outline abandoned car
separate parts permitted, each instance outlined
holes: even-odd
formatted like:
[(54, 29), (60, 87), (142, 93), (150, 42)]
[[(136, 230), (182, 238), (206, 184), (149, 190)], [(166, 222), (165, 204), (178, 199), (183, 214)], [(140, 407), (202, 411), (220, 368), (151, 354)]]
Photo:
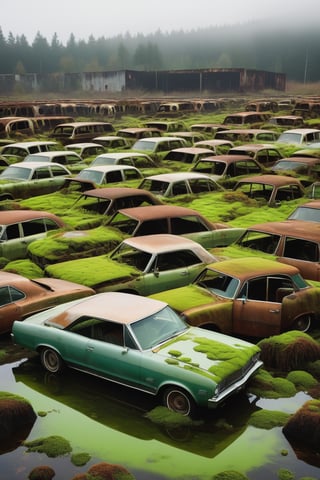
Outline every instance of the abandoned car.
[[(95, 295), (90, 298), (66, 303), (44, 312), (31, 316), (23, 322), (14, 322), (12, 337), (14, 343), (39, 353), (43, 367), (51, 373), (60, 372), (65, 365), (133, 388), (158, 397), (157, 401), (174, 411), (184, 415), (192, 414), (197, 407), (216, 408), (229, 397), (243, 389), (250, 378), (263, 365), (259, 358), (259, 347), (250, 343), (214, 332), (208, 332), (188, 325), (165, 303), (145, 297), (116, 292), (110, 292)], [(208, 354), (212, 349), (215, 353), (213, 359)]]

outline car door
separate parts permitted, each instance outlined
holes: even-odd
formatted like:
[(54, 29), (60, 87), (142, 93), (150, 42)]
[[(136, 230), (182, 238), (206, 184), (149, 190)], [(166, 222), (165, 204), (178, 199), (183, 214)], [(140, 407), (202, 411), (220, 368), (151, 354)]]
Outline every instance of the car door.
[(276, 297), (276, 291), (283, 285), (283, 281), (277, 277), (263, 276), (246, 281), (234, 301), (233, 310), (233, 333), (237, 335), (264, 337), (277, 334), (281, 331), (281, 325), (282, 305)]
[(23, 232), (20, 223), (13, 223), (5, 227), (0, 240), (0, 252), (1, 256), (6, 258), (10, 260), (14, 260), (20, 258), (24, 258), (27, 252), (27, 242), (23, 238)]
[(189, 250), (178, 250), (180, 251), (175, 251), (158, 254), (150, 266), (148, 272), (143, 274), (142, 278), (136, 281), (136, 286), (140, 281), (139, 293), (143, 295), (150, 295), (165, 290), (176, 288), (190, 284), (193, 281), (203, 268), (203, 264), (196, 254)]
[(2, 286), (0, 289), (0, 334), (10, 331), (13, 323), (16, 320), (21, 320), (21, 310), (15, 302), (25, 298), (25, 294), (21, 291), (13, 287), (9, 286)]

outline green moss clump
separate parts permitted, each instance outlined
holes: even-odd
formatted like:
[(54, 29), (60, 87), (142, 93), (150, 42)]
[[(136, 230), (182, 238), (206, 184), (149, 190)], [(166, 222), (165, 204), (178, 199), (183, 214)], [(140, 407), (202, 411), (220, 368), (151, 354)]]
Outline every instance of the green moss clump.
[(320, 360), (317, 360), (313, 362), (309, 362), (306, 366), (306, 369), (309, 373), (315, 377), (320, 380)]
[(152, 421), (154, 423), (159, 425), (163, 425), (169, 427), (192, 425), (192, 420), (189, 416), (185, 416), (181, 414), (174, 412), (163, 406), (157, 406), (152, 410), (146, 413), (145, 417)]
[(179, 365), (179, 361), (176, 359), (172, 358), (168, 358), (164, 360), (166, 361), (165, 362), (169, 364), (170, 365)]
[(257, 347), (255, 346), (243, 348), (236, 345), (229, 345), (203, 337), (193, 339), (198, 344), (194, 348), (195, 352), (200, 352), (206, 354), (207, 358), (216, 362), (208, 370), (215, 378), (218, 382), (229, 375), (239, 370), (240, 366), (246, 363), (252, 355), (258, 351)]
[(168, 353), (173, 356), (175, 357), (179, 357), (183, 354), (179, 351), (177, 350), (170, 350)]
[(4, 271), (13, 273), (18, 274), (30, 279), (36, 278), (40, 278), (44, 276), (44, 273), (42, 269), (30, 260), (26, 259), (22, 260), (17, 260), (9, 262), (3, 269)]
[(318, 383), (316, 379), (310, 374), (307, 372), (299, 370), (295, 370), (297, 371), (292, 371), (287, 375), (287, 379), (292, 382), (295, 386), (297, 390), (307, 391), (309, 389), (313, 387)]
[(275, 336), (269, 337), (262, 340), (257, 344), (261, 349), (261, 358), (266, 366), (279, 369), (283, 371), (290, 371), (302, 367), (310, 362), (320, 359), (320, 344), (307, 334), (299, 331), (291, 331)]
[(56, 457), (65, 455), (70, 453), (72, 450), (70, 443), (67, 440), (60, 436), (51, 436), (44, 438), (39, 438), (32, 441), (27, 441), (22, 444), (27, 447), (27, 452), (34, 452), (45, 453), (49, 457)]
[(269, 430), (275, 427), (279, 427), (284, 425), (287, 421), (290, 416), (290, 414), (278, 411), (266, 410), (261, 410), (253, 413), (249, 420), (249, 425), (259, 428)]
[(248, 480), (248, 477), (240, 472), (231, 470), (229, 471), (220, 472), (212, 477), (212, 480)]
[(283, 469), (279, 469), (277, 473), (278, 475), (279, 480), (293, 480), (295, 477), (294, 473), (289, 470), (285, 469), (281, 468)]
[(134, 267), (124, 264), (118, 263), (112, 260), (106, 255), (97, 256), (75, 260), (67, 261), (47, 266), (45, 269), (46, 274), (51, 277), (58, 278), (78, 283), (91, 287), (102, 285), (107, 282), (112, 282), (128, 281), (140, 275), (142, 273)]
[(75, 453), (71, 455), (71, 462), (76, 466), (82, 466), (86, 464), (91, 460), (91, 456), (87, 453), (86, 452), (82, 452), (80, 453)]
[(293, 383), (286, 379), (279, 377), (273, 377), (269, 372), (262, 368), (257, 373), (251, 380), (248, 386), (248, 391), (253, 394), (263, 398), (277, 399), (278, 398), (288, 398), (294, 396), (296, 393), (296, 389)]

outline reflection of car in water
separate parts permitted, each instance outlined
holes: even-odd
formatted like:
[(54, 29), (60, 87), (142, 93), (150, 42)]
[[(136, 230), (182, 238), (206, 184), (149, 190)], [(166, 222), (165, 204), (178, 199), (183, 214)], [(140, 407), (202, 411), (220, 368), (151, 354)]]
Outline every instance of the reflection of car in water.
[(156, 404), (153, 398), (140, 392), (131, 390), (129, 396), (127, 388), (108, 383), (106, 388), (105, 380), (87, 376), (75, 371), (65, 371), (63, 376), (45, 372), (34, 359), (25, 361), (13, 369), (16, 382), (21, 382), (31, 389), (38, 393), (61, 403), (59, 411), (63, 413), (63, 406), (74, 409), (92, 419), (92, 431), (86, 431), (87, 438), (91, 438), (91, 434), (95, 435), (98, 423), (115, 431), (126, 435), (126, 444), (130, 446), (130, 441), (142, 440), (150, 444), (152, 440), (204, 457), (213, 458), (238, 439), (245, 430), (248, 419), (258, 408), (254, 402), (250, 403), (245, 394), (239, 394), (224, 407), (216, 411), (206, 412), (196, 422), (179, 426), (160, 425), (148, 420), (146, 412), (151, 411)]

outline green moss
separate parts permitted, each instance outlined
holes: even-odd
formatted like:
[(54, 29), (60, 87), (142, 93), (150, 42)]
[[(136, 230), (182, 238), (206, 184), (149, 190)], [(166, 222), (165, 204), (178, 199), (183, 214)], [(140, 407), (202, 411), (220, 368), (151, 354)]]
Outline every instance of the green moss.
[(165, 407), (161, 406), (157, 406), (152, 410), (146, 413), (144, 416), (156, 424), (161, 425), (168, 427), (186, 426), (192, 425), (193, 422), (191, 418), (172, 411)]
[(185, 363), (189, 363), (191, 364), (192, 359), (188, 357), (181, 357), (180, 356), (179, 361)]
[(263, 398), (277, 399), (278, 398), (288, 398), (294, 396), (296, 393), (296, 389), (293, 383), (286, 379), (279, 377), (273, 377), (269, 372), (262, 368), (261, 368), (255, 376), (253, 377), (248, 385), (248, 391), (253, 394)]
[(320, 344), (309, 335), (299, 331), (290, 331), (285, 333), (263, 339), (257, 344), (261, 349), (261, 358), (264, 362), (266, 366), (276, 368), (284, 371), (288, 371), (303, 367), (308, 364), (308, 363), (319, 359), (320, 353)]
[(254, 427), (269, 430), (275, 427), (279, 427), (284, 425), (290, 417), (290, 414), (278, 411), (266, 410), (260, 410), (253, 413), (250, 418), (248, 423)]
[(103, 256), (98, 256), (63, 262), (47, 266), (45, 269), (46, 274), (52, 277), (67, 280), (85, 285), (90, 287), (94, 287), (102, 284), (105, 282), (112, 282), (115, 278), (117, 282), (129, 280), (141, 274), (141, 272), (135, 268), (125, 264), (121, 264), (113, 261), (108, 256), (102, 255)]
[(304, 371), (298, 370), (294, 371), (292, 371), (287, 375), (287, 379), (292, 382), (295, 386), (297, 390), (300, 390), (305, 391), (313, 387), (318, 383), (316, 379), (309, 373)]
[(81, 452), (83, 453), (75, 453), (71, 455), (71, 462), (76, 466), (82, 466), (86, 464), (91, 460), (91, 456), (87, 453), (85, 452)]
[(168, 353), (173, 356), (176, 357), (178, 357), (182, 355), (183, 354), (179, 351), (175, 350), (170, 350)]
[(0, 400), (5, 400), (9, 399), (11, 400), (15, 400), (29, 404), (31, 403), (23, 397), (20, 396), (9, 392), (4, 391), (0, 391)]
[(277, 473), (279, 480), (293, 480), (295, 477), (294, 473), (289, 470), (282, 468), (283, 469), (279, 469)]
[(5, 271), (18, 274), (30, 279), (35, 278), (40, 278), (44, 276), (44, 273), (42, 269), (30, 260), (26, 259), (24, 260), (16, 260), (8, 263), (3, 269)]
[(122, 235), (115, 230), (101, 226), (82, 232), (60, 232), (49, 235), (45, 238), (34, 241), (28, 247), (28, 252), (31, 257), (41, 265), (58, 261), (70, 260), (87, 256), (106, 253), (114, 249), (122, 240)]
[(256, 346), (248, 347), (244, 348), (236, 346), (229, 345), (203, 337), (204, 338), (195, 338), (194, 340), (197, 345), (193, 348), (197, 352), (204, 353), (208, 359), (218, 362), (209, 367), (208, 371), (214, 376), (216, 381), (219, 382), (227, 376), (239, 370), (240, 366), (246, 363), (252, 355), (258, 351)]
[(220, 472), (212, 477), (212, 480), (248, 480), (248, 477), (240, 472), (231, 470), (229, 471)]
[(151, 297), (157, 299), (165, 301), (174, 309), (179, 312), (193, 308), (198, 306), (202, 306), (208, 303), (212, 303), (213, 299), (212, 295), (205, 289), (200, 289), (194, 285), (189, 285), (189, 286), (177, 288), (151, 295)]
[(164, 361), (167, 363), (171, 365), (179, 365), (179, 361), (176, 359), (172, 358), (168, 358)]
[(318, 379), (320, 379), (320, 360), (315, 360), (317, 361), (307, 363), (306, 368), (309, 373)]
[(30, 441), (23, 442), (23, 445), (27, 447), (27, 452), (34, 452), (45, 453), (49, 457), (56, 457), (65, 455), (70, 453), (72, 450), (70, 443), (67, 440), (60, 436), (50, 436), (45, 438), (40, 438)]

